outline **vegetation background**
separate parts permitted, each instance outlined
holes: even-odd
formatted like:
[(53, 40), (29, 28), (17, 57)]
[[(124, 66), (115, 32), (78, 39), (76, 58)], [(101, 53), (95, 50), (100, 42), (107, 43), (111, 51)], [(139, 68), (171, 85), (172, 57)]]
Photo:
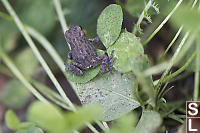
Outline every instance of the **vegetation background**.
[[(199, 38), (200, 2), (197, 0), (148, 0), (54, 0), (21, 0), (9, 1), (12, 7), (23, 24), (24, 29), (20, 27), (13, 16), (7, 0), (1, 0), (0, 5), (0, 133), (10, 133), (14, 132), (23, 133), (36, 132), (40, 133), (44, 131), (53, 133), (69, 132), (81, 132), (85, 133), (96, 132), (111, 132), (115, 133), (126, 132), (146, 133), (161, 132), (184, 132), (185, 108), (185, 100), (199, 100), (199, 65), (200, 54)], [(117, 4), (121, 6), (123, 13), (123, 19), (122, 28), (136, 35), (139, 39), (144, 48), (144, 52), (148, 57), (149, 67), (142, 71), (142, 73), (132, 70), (137, 78), (139, 86), (138, 93), (140, 107), (136, 108), (133, 112), (110, 122), (105, 122), (97, 121), (102, 110), (95, 106), (83, 108), (78, 108), (77, 115), (65, 110), (75, 110), (75, 105), (80, 106), (81, 102), (72, 88), (70, 84), (66, 79), (64, 64), (66, 60), (69, 49), (64, 37), (63, 31), (72, 25), (81, 25), (86, 33), (88, 38), (93, 38), (97, 36), (97, 20), (102, 11), (111, 4)], [(155, 96), (156, 106), (151, 100), (151, 88), (148, 83), (139, 82), (141, 78), (144, 78), (152, 75), (152, 84), (154, 84)], [(32, 44), (29, 38), (24, 39), (24, 35), (23, 30), (27, 31), (32, 38), (43, 58), (34, 55), (34, 50), (37, 52)], [(97, 48), (105, 50), (104, 44), (100, 43), (95, 45)], [(62, 12), (67, 23), (67, 27), (63, 27), (63, 23)], [(56, 104), (60, 107), (52, 107), (46, 106), (51, 102)], [(55, 76), (50, 73), (47, 64)], [(46, 65), (41, 63), (45, 58)], [(57, 89), (60, 94), (55, 93)], [(68, 96), (63, 101), (66, 94)], [(38, 99), (44, 103), (38, 102)], [(59, 82), (61, 86), (56, 83)]]

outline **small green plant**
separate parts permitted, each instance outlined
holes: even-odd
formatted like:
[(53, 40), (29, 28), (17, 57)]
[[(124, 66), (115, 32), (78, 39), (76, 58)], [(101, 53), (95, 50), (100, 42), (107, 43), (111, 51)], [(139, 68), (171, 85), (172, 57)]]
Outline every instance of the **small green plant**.
[[(123, 3), (119, 0), (116, 0), (116, 4), (109, 5), (102, 11), (97, 20), (96, 32), (106, 50), (98, 50), (98, 54), (115, 52), (113, 54), (116, 59), (114, 62), (114, 69), (110, 72), (103, 75), (99, 73), (100, 66), (84, 71), (84, 77), (77, 76), (71, 73), (65, 71), (64, 61), (46, 38), (36, 30), (39, 22), (35, 21), (33, 28), (21, 21), (8, 1), (9, 0), (1, 0), (3, 5), (10, 15), (0, 11), (0, 17), (11, 22), (14, 22), (22, 34), (30, 48), (22, 51), (13, 60), (7, 55), (16, 46), (11, 42), (1, 41), (0, 48), (0, 58), (9, 69), (3, 66), (0, 72), (8, 75), (12, 77), (15, 76), (18, 80), (14, 79), (8, 83), (6, 92), (2, 94), (1, 100), (9, 107), (18, 109), (24, 105), (26, 100), (30, 97), (30, 92), (39, 100), (32, 103), (28, 108), (26, 119), (29, 122), (21, 122), (17, 117), (13, 111), (9, 110), (6, 113), (5, 118), (7, 126), (18, 133), (41, 133), (44, 131), (50, 133), (77, 133), (86, 126), (94, 133), (100, 133), (91, 123), (96, 123), (105, 133), (152, 133), (166, 130), (165, 119), (172, 119), (180, 123), (184, 126), (184, 116), (179, 114), (185, 114), (184, 109), (184, 102), (190, 98), (182, 100), (178, 103), (170, 103), (164, 97), (167, 92), (174, 87), (168, 85), (175, 80), (179, 80), (179, 75), (182, 79), (181, 73), (184, 71), (195, 72), (194, 85), (193, 100), (199, 100), (199, 85), (200, 49), (198, 36), (200, 31), (199, 25), (200, 15), (199, 11), (196, 7), (197, 0), (194, 0), (192, 4), (190, 2), (183, 5), (182, 0), (176, 2), (165, 2), (150, 0), (140, 1), (142, 0), (127, 0), (127, 3)], [(174, 28), (180, 28), (166, 49), (158, 59), (154, 66), (150, 65), (149, 55), (145, 54), (144, 49), (166, 23), (170, 20)], [(55, 77), (47, 62), (45, 61), (32, 38), (38, 42), (52, 58), (55, 63), (70, 83), (77, 95), (84, 107), (77, 107), (69, 100), (60, 84)], [(58, 92), (57, 93), (41, 82), (35, 80), (33, 77), (35, 70), (39, 63), (42, 67), (54, 85)], [(151, 30), (150, 34), (143, 31), (141, 27), (147, 23), (154, 23), (150, 16), (161, 13), (167, 16), (156, 29), (149, 26)], [(133, 16), (138, 17), (137, 21), (133, 28), (132, 32), (128, 32), (127, 29), (122, 29), (123, 17), (123, 10), (125, 10)], [(58, 17), (64, 33), (68, 29), (60, 2), (60, 0), (53, 0)], [(45, 19), (50, 20), (39, 31), (44, 34), (46, 30), (51, 28), (53, 23), (50, 19), (52, 14), (46, 13)], [(173, 55), (166, 62), (165, 58), (169, 50), (173, 46), (174, 48)], [(172, 9), (168, 10), (162, 6), (170, 3), (174, 5)], [(14, 88), (18, 89), (17, 96), (10, 95)], [(142, 109), (137, 113), (142, 115), (140, 117), (135, 113), (130, 112), (138, 108)], [(162, 73), (158, 80), (153, 80), (152, 76)], [(170, 72), (173, 66), (179, 66), (178, 71)], [(72, 112), (67, 112), (60, 109), (62, 108)], [(107, 122), (113, 121), (108, 127)], [(9, 44), (14, 47), (7, 47), (6, 44)], [(15, 99), (6, 99), (10, 96)], [(14, 38), (14, 33), (9, 35)], [(27, 20), (31, 19), (31, 17), (27, 17)], [(28, 93), (25, 89), (29, 89)], [(21, 96), (26, 93), (26, 96)]]

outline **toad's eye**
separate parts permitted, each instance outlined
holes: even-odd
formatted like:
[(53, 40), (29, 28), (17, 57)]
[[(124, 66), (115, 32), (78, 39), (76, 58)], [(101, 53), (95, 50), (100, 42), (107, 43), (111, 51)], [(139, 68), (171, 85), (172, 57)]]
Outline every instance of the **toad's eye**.
[(82, 27), (78, 26), (76, 26), (76, 31), (81, 32), (82, 31)]
[(82, 30), (82, 28), (83, 27), (79, 26), (80, 30)]

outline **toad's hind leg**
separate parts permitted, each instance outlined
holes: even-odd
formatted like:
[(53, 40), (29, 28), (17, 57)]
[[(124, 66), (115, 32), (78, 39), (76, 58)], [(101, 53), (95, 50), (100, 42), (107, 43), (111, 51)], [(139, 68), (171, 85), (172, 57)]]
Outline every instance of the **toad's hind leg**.
[[(73, 61), (70, 63), (70, 66), (67, 66), (67, 64), (66, 65), (67, 67), (68, 67), (68, 71), (72, 72), (74, 74), (78, 76), (83, 76), (84, 73), (83, 72), (80, 68), (82, 68), (82, 65), (76, 62)], [(81, 67), (79, 68), (79, 67)]]
[[(105, 54), (98, 57), (98, 58), (101, 62), (100, 74), (101, 72), (103, 74), (108, 72), (112, 70), (113, 66), (113, 61), (114, 63), (115, 58), (111, 57), (113, 56), (113, 50), (110, 57), (110, 60), (108, 56), (108, 55)], [(108, 63), (108, 68), (107, 66)]]

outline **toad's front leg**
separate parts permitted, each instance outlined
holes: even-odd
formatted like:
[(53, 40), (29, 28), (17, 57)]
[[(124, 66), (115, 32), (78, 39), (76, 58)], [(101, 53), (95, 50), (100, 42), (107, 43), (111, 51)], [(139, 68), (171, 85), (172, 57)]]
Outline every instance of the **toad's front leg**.
[(80, 68), (83, 68), (83, 65), (73, 61), (69, 64), (71, 65), (66, 67), (68, 67), (68, 71), (69, 71), (78, 76), (83, 76), (84, 73), (83, 72)]
[[(112, 51), (110, 58), (110, 60), (108, 56), (109, 55), (104, 54), (97, 57), (97, 58), (99, 61), (101, 65), (100, 72), (101, 73), (103, 74), (108, 72), (112, 70), (113, 66), (113, 61), (114, 63), (115, 58), (113, 58), (113, 52), (115, 51)], [(107, 66), (108, 63), (108, 68)]]
[(91, 42), (98, 43), (99, 41), (99, 37), (94, 37), (96, 38), (87, 39)]

